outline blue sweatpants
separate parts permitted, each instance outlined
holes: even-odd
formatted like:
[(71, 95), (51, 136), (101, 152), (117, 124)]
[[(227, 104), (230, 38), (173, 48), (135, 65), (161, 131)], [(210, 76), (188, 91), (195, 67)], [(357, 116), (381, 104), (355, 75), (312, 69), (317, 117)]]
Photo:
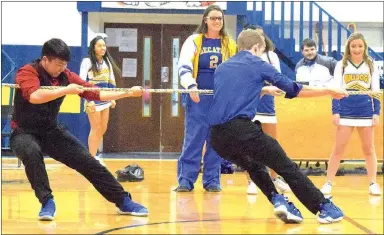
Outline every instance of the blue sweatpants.
[(205, 155), (203, 161), (204, 168), (203, 175), (203, 187), (207, 188), (210, 186), (220, 186), (220, 175), (221, 157), (212, 149), (209, 135), (210, 131), (208, 116), (210, 106), (213, 96), (209, 95), (200, 95), (200, 102), (196, 103), (191, 100), (188, 94), (185, 94), (188, 96), (183, 97), (185, 100), (185, 122), (184, 141), (181, 155), (178, 161), (178, 170), (177, 174), (178, 178), (178, 182), (180, 186), (186, 186), (191, 189), (194, 188), (193, 184), (195, 183), (198, 177), (202, 155), (202, 151), (205, 141), (207, 142)]

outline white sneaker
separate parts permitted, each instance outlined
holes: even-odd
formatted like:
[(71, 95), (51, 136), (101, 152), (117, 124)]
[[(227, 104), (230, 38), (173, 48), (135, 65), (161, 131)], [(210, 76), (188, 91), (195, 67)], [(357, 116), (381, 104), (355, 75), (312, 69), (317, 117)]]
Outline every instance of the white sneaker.
[(374, 183), (369, 186), (369, 191), (371, 195), (381, 195), (381, 191), (378, 183)]
[(290, 192), (291, 190), (288, 184), (281, 179), (282, 178), (276, 177), (278, 178), (273, 179), (273, 184), (274, 182), (275, 187), (277, 187), (281, 192), (282, 193)]
[(257, 187), (253, 181), (249, 181), (247, 192), (247, 194), (251, 195), (255, 195), (259, 193), (258, 192)]
[(106, 166), (105, 161), (104, 163), (103, 158), (98, 155), (99, 156), (95, 156), (95, 159), (98, 160), (101, 165)]
[(324, 195), (328, 195), (331, 194), (332, 190), (332, 186), (330, 182), (326, 182), (323, 186), (321, 190), (320, 190)]

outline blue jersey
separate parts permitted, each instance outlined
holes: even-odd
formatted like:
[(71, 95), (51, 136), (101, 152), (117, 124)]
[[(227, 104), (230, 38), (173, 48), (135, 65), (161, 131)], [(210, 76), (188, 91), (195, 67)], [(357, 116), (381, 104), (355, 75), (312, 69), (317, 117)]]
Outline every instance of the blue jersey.
[[(257, 108), (257, 113), (258, 115), (269, 116), (275, 116), (275, 108), (274, 97), (270, 95), (264, 95), (264, 96), (260, 98), (260, 102), (258, 107)], [(272, 51), (268, 51), (267, 53), (263, 53), (261, 57), (263, 60), (269, 63), (275, 67), (279, 72), (281, 72), (280, 67), (280, 62), (278, 56)], [(265, 85), (271, 85), (267, 82), (265, 82)]]
[[(334, 86), (351, 91), (367, 91), (371, 90), (376, 91), (380, 91), (379, 82), (379, 77), (375, 69), (371, 72), (369, 66), (363, 61), (360, 65), (356, 65), (349, 61), (346, 67), (343, 68), (342, 61), (339, 61), (336, 66), (334, 74)], [(332, 107), (333, 114), (340, 114), (340, 118), (357, 119), (367, 119), (372, 118), (373, 113), (379, 115), (380, 111), (380, 96), (374, 96), (373, 98), (367, 95), (351, 95), (340, 100), (333, 100)]]
[(260, 94), (265, 82), (266, 81), (283, 90), (286, 92), (286, 98), (294, 98), (301, 91), (302, 86), (294, 82), (284, 75), (278, 72), (273, 66), (247, 51), (241, 51), (225, 62), (218, 66), (214, 75), (214, 95), (210, 110), (209, 117), (211, 126), (225, 123), (237, 117), (245, 117), (252, 120), (256, 114), (259, 101)]
[(197, 77), (196, 81), (199, 89), (208, 89), (213, 90), (213, 81), (214, 73), (218, 65), (222, 63), (221, 43), (221, 39), (212, 39), (203, 37), (202, 42), (202, 48), (201, 52), (199, 56), (199, 61)]

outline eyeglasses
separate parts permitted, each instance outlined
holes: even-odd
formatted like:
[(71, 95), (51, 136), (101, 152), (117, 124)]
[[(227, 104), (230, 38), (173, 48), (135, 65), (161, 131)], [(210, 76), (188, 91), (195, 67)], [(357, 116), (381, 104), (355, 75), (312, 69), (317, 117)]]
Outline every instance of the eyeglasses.
[(223, 17), (206, 17), (206, 19), (209, 19), (213, 21), (217, 21), (215, 20), (222, 21), (223, 19)]

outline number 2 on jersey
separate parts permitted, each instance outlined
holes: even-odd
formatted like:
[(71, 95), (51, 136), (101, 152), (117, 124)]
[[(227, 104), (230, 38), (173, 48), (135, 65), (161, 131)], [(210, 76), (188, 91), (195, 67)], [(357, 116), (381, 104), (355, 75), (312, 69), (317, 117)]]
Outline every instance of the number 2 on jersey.
[(219, 57), (215, 55), (211, 55), (213, 56), (210, 56), (210, 68), (217, 68), (218, 58)]

